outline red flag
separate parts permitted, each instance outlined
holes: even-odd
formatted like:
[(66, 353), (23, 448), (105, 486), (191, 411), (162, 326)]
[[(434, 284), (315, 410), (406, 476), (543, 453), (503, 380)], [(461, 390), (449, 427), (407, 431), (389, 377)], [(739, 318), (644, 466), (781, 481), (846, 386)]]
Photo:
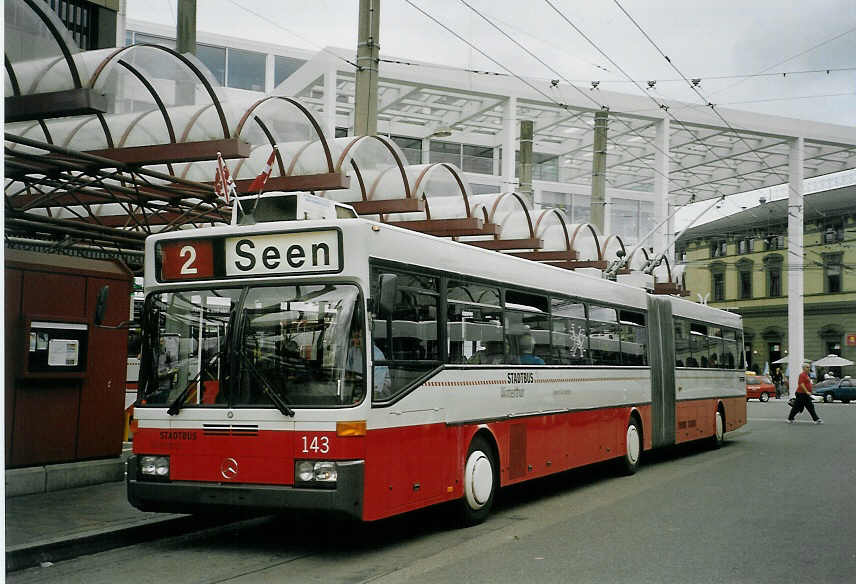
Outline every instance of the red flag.
[(248, 188), (248, 192), (256, 191), (261, 192), (264, 186), (271, 174), (275, 158), (276, 149), (273, 149), (262, 171), (253, 181)]
[(217, 168), (215, 174), (215, 180), (214, 185), (215, 193), (218, 197), (222, 197), (228, 206), (230, 202), (230, 196), (236, 195), (236, 186), (231, 176), (228, 168), (224, 162), (220, 153), (218, 151), (217, 158)]
[(228, 199), (228, 195), (226, 193), (223, 177), (223, 161), (220, 153), (218, 151), (217, 158), (217, 167), (215, 171), (214, 189), (216, 197)]

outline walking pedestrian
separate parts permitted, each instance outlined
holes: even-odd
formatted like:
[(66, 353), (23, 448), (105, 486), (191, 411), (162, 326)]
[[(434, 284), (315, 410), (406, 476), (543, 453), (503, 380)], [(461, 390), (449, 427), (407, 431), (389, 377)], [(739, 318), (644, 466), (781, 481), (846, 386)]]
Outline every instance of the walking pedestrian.
[(777, 367), (773, 373), (772, 380), (775, 386), (777, 399), (781, 398), (783, 382), (783, 375), (780, 367)]
[(816, 413), (812, 399), (812, 384), (809, 375), (810, 364), (805, 362), (802, 366), (802, 371), (798, 379), (798, 385), (795, 396), (795, 400), (788, 417), (788, 423), (794, 423), (795, 414), (801, 413), (804, 409), (808, 410), (815, 424), (821, 424), (823, 423)]

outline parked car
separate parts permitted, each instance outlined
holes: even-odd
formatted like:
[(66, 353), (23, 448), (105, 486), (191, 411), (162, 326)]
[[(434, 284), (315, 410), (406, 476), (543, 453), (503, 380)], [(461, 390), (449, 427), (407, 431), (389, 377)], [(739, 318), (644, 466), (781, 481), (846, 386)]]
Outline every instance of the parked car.
[(848, 376), (842, 379), (831, 379), (823, 381), (814, 386), (813, 392), (816, 398), (822, 398), (824, 402), (831, 402), (838, 399), (844, 403), (848, 403), (852, 400), (856, 401), (856, 382)]
[(776, 389), (769, 376), (759, 375), (753, 372), (746, 372), (746, 389), (747, 401), (750, 399), (758, 399), (763, 403), (769, 401), (770, 397), (776, 395)]

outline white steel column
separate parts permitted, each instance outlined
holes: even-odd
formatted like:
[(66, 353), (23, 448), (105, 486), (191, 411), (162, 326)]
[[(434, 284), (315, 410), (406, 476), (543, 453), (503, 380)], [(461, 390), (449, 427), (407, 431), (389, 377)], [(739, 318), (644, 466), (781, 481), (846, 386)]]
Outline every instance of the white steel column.
[[(654, 224), (658, 225), (664, 222), (669, 213), (669, 160), (670, 138), (670, 121), (667, 117), (657, 123), (656, 129), (654, 163)], [(670, 238), (674, 236), (669, 227), (674, 225), (671, 220), (652, 236), (651, 241), (642, 244), (653, 247), (654, 256), (664, 253), (671, 242)]]
[(422, 139), (421, 164), (428, 164), (430, 161), (430, 145), (431, 139), (428, 137)]
[(325, 130), (331, 140), (335, 137), (336, 119), (337, 87), (337, 69), (335, 64), (331, 64), (325, 72), (323, 76), (323, 87), (324, 95), (323, 108), (325, 119)]
[(789, 168), (788, 230), (786, 272), (788, 285), (788, 354), (789, 376), (789, 393), (793, 395), (797, 387), (797, 380), (801, 370), (801, 364), (804, 358), (804, 307), (803, 302), (804, 280), (803, 242), (804, 224), (803, 187), (804, 167), (804, 138), (798, 137), (790, 144)]
[(502, 169), (501, 175), (502, 179), (501, 187), (503, 192), (513, 191), (518, 187), (518, 182), (515, 175), (517, 125), (517, 101), (516, 97), (510, 96), (505, 103), (503, 115)]
[(270, 53), (266, 54), (265, 67), (265, 94), (270, 96), (275, 88), (275, 55)]

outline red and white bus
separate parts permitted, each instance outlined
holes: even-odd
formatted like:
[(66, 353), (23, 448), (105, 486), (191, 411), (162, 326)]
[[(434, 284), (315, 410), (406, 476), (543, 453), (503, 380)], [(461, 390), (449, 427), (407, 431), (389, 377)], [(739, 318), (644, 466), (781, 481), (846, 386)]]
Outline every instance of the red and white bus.
[(369, 521), (448, 501), (456, 501), (467, 524), (485, 519), (498, 488), (612, 458), (632, 474), (645, 450), (692, 440), (722, 441), (725, 433), (746, 424), (746, 405), (740, 316), (672, 297), (651, 295), (638, 288), (359, 218), (336, 218), (336, 209), (325, 220), (265, 221), (259, 212), (232, 225), (151, 236), (146, 242), (145, 303), (142, 320), (143, 347), (133, 455), (128, 464), (128, 498), (134, 506), (148, 511), (193, 512), (236, 507), (275, 511), (290, 508), (324, 509)]

